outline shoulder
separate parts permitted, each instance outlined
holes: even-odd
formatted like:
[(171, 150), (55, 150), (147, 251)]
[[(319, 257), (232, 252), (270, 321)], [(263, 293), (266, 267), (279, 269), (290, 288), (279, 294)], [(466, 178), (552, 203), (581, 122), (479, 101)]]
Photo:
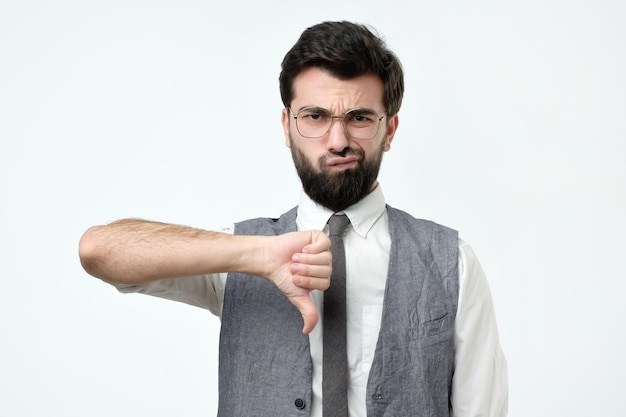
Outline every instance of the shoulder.
[(250, 219), (235, 223), (234, 228), (234, 234), (243, 234), (248, 235), (252, 234), (257, 235), (277, 235), (297, 230), (296, 229), (296, 218), (297, 208), (296, 206), (282, 215), (278, 218), (262, 217)]
[(458, 283), (459, 238), (456, 230), (429, 220), (418, 219), (403, 211), (387, 206), (389, 229), (392, 241), (400, 242), (407, 251), (416, 253), (425, 265), (434, 261), (438, 267), (442, 277)]
[(416, 218), (412, 215), (402, 210), (387, 205), (387, 212), (390, 225), (395, 224), (401, 227), (407, 227), (409, 231), (414, 232), (419, 231), (420, 233), (437, 234), (443, 235), (453, 239), (458, 242), (458, 231), (452, 228), (440, 224), (430, 220)]

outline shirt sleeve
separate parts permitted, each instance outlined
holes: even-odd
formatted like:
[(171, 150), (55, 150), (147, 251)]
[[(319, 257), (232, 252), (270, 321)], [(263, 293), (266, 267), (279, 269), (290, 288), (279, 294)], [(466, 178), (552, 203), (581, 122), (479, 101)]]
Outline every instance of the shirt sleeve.
[(455, 369), (452, 384), (451, 400), (453, 417), (505, 417), (508, 411), (508, 373), (506, 359), (501, 349), (492, 298), (484, 272), (470, 246), (460, 239), (459, 244), (459, 302), (455, 326)]
[(205, 275), (177, 278), (172, 278), (159, 280), (146, 284), (137, 285), (117, 284), (112, 284), (122, 293), (136, 293), (145, 294), (183, 303), (207, 309), (217, 316), (221, 317), (225, 286), (227, 274), (213, 274), (209, 275)]

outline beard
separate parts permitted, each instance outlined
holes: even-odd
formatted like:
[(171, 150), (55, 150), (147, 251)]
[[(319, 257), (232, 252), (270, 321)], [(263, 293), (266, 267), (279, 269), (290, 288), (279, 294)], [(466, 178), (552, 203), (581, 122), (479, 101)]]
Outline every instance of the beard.
[[(291, 151), (296, 170), (301, 180), (305, 193), (315, 202), (335, 212), (341, 211), (358, 202), (371, 192), (376, 181), (380, 168), (384, 151), (384, 140), (376, 153), (366, 159), (362, 149), (347, 148), (340, 152), (336, 152), (320, 157), (316, 168), (290, 138), (291, 142)], [(328, 169), (326, 161), (331, 156), (346, 156), (348, 155), (357, 156), (359, 160), (356, 167), (334, 172)]]

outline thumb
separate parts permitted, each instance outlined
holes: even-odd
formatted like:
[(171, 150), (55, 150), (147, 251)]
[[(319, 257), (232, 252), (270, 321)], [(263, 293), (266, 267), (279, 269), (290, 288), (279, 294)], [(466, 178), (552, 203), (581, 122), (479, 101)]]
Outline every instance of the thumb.
[(326, 251), (330, 249), (330, 240), (328, 236), (321, 231), (311, 231), (310, 239), (311, 239), (310, 243), (303, 250), (304, 252), (309, 253), (319, 253), (323, 251)]
[(307, 335), (313, 330), (317, 323), (319, 318), (318, 316), (318, 312), (310, 296), (310, 292), (307, 291), (306, 295), (296, 296), (291, 298), (290, 301), (298, 310), (300, 312), (304, 322), (303, 330), (303, 334)]

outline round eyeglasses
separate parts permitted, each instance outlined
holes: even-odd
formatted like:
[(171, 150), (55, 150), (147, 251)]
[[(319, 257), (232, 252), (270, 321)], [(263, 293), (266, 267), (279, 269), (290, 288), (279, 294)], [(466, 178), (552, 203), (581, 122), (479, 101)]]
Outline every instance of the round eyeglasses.
[(371, 139), (375, 137), (379, 129), (380, 123), (385, 115), (380, 116), (374, 111), (369, 109), (357, 108), (349, 110), (342, 115), (333, 115), (329, 110), (317, 107), (308, 107), (302, 109), (297, 113), (288, 108), (294, 116), (296, 127), (301, 136), (308, 138), (320, 138), (326, 135), (330, 131), (332, 124), (335, 119), (341, 120), (345, 133), (355, 139)]

